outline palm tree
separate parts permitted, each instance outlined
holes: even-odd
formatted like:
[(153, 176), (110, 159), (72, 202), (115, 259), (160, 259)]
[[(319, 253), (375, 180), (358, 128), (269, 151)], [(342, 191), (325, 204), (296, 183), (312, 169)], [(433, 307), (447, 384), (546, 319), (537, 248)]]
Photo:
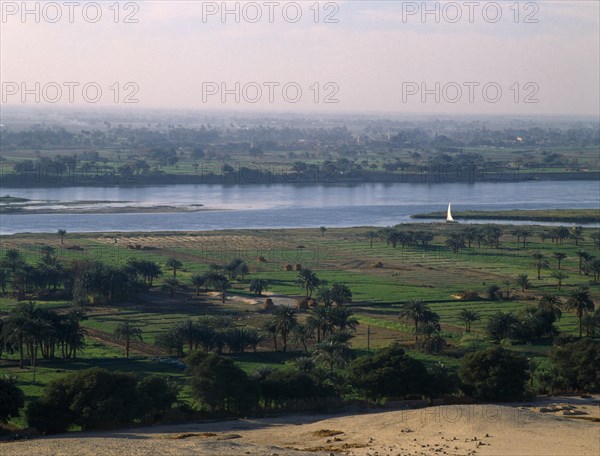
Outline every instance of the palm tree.
[(486, 225), (483, 230), (485, 235), (485, 239), (488, 244), (495, 247), (497, 250), (499, 247), (500, 239), (502, 235), (502, 228), (492, 225)]
[(201, 324), (188, 319), (178, 324), (175, 328), (175, 332), (178, 336), (188, 347), (188, 351), (190, 352), (198, 346), (199, 342), (199, 338), (200, 328)]
[(323, 305), (324, 306), (331, 306), (334, 302), (331, 288), (325, 287), (323, 287), (319, 289), (317, 296), (317, 301)]
[(523, 293), (530, 285), (530, 283), (528, 279), (528, 275), (526, 274), (521, 274), (517, 277), (516, 282), (521, 288)]
[(263, 291), (268, 289), (268, 281), (264, 279), (253, 279), (250, 284), (250, 290), (259, 296), (262, 296)]
[(521, 228), (516, 228), (518, 229), (512, 230), (510, 234), (516, 237), (517, 237), (517, 243), (520, 243), (521, 234), (522, 230)]
[(470, 250), (472, 242), (480, 241), (481, 237), (481, 232), (479, 228), (473, 227), (468, 227), (464, 232), (464, 239), (467, 241), (467, 245)]
[(564, 240), (564, 239), (568, 239), (571, 235), (568, 228), (563, 226), (558, 227), (552, 230), (553, 239), (555, 239), (558, 244), (562, 245)]
[(129, 322), (127, 321), (118, 324), (114, 331), (114, 336), (116, 340), (121, 341), (125, 341), (126, 358), (129, 358), (130, 344), (131, 339), (135, 338), (142, 341), (142, 331), (139, 327), (135, 326)]
[(451, 248), (454, 254), (457, 254), (461, 248), (465, 248), (466, 246), (465, 241), (462, 235), (460, 234), (454, 233), (450, 235), (450, 236), (445, 242), (446, 245)]
[(583, 274), (582, 273), (584, 263), (588, 261), (589, 260), (591, 256), (586, 252), (583, 250), (581, 250), (577, 252), (577, 256), (579, 257), (579, 275)]
[(583, 316), (583, 325), (586, 330), (586, 336), (590, 337), (594, 337), (597, 333), (600, 328), (600, 309), (596, 309), (594, 313), (588, 313)]
[(305, 352), (308, 353), (307, 341), (313, 338), (314, 330), (310, 325), (298, 323), (293, 327), (291, 335), (292, 339), (292, 342), (296, 344), (296, 345), (301, 344)]
[(406, 302), (403, 307), (399, 314), (399, 318), (403, 320), (413, 322), (415, 326), (415, 345), (418, 345), (418, 331), (419, 323), (422, 322), (426, 318), (427, 312), (431, 312), (427, 305), (422, 300), (418, 299), (411, 299)]
[(499, 341), (508, 337), (513, 329), (518, 323), (518, 319), (511, 313), (506, 313), (498, 311), (495, 315), (491, 316), (488, 322), (487, 329), (488, 334), (494, 341)]
[(200, 288), (204, 285), (206, 280), (205, 276), (196, 274), (191, 276), (191, 281), (194, 286), (195, 286), (196, 290), (196, 296), (199, 296), (200, 290)]
[(292, 363), (297, 370), (301, 372), (309, 373), (313, 371), (315, 367), (315, 361), (311, 358), (307, 356), (302, 356), (297, 358), (293, 359)]
[(0, 287), (2, 294), (6, 294), (6, 287), (8, 283), (8, 272), (5, 268), (0, 268)]
[(294, 309), (287, 306), (278, 306), (275, 310), (273, 315), (277, 329), (281, 336), (282, 340), (282, 348), (283, 352), (287, 352), (287, 342), (289, 334), (297, 323), (296, 315)]
[(323, 283), (310, 268), (304, 268), (299, 271), (298, 276), (298, 284), (306, 290), (306, 297), (308, 298), (312, 297), (313, 291), (321, 285), (324, 284)]
[(222, 298), (222, 303), (225, 303), (226, 295), (226, 291), (231, 288), (232, 284), (224, 275), (218, 275), (212, 279), (212, 285), (215, 290), (221, 292)]
[(329, 339), (317, 344), (313, 356), (316, 362), (326, 364), (329, 368), (330, 373), (334, 367), (343, 367), (346, 363), (345, 354), (347, 346), (344, 344), (332, 339)]
[(593, 273), (593, 277), (594, 283), (598, 281), (600, 277), (600, 259), (593, 259), (589, 268), (592, 272)]
[(531, 236), (534, 233), (530, 230), (526, 229), (522, 229), (520, 233), (521, 238), (522, 236), (523, 242), (523, 248), (526, 249), (526, 242), (527, 238)]
[(348, 330), (355, 331), (357, 326), (359, 325), (359, 321), (353, 316), (354, 314), (353, 310), (348, 307), (339, 307), (332, 309), (331, 321), (333, 325), (343, 332)]
[(373, 241), (378, 238), (379, 235), (378, 232), (374, 231), (368, 231), (366, 234), (367, 239), (369, 239), (370, 247), (371, 249), (373, 246)]
[(230, 280), (235, 280), (239, 275), (243, 279), (246, 274), (248, 274), (249, 270), (248, 266), (245, 261), (239, 258), (236, 258), (229, 263), (223, 267), (223, 272), (225, 272)]
[(591, 298), (589, 293), (589, 289), (584, 286), (580, 286), (569, 294), (569, 297), (566, 303), (567, 308), (571, 309), (576, 311), (576, 314), (579, 320), (579, 337), (582, 338), (582, 317), (588, 312), (594, 311), (595, 307), (594, 303)]
[(583, 233), (583, 227), (581, 226), (573, 226), (571, 232), (571, 238), (575, 240), (575, 245), (578, 246), (578, 242), (584, 240)]
[(394, 249), (396, 247), (399, 240), (400, 234), (397, 230), (393, 229), (390, 229), (386, 231), (386, 243), (389, 247), (390, 243)]
[(57, 232), (57, 235), (60, 237), (61, 241), (61, 245), (64, 244), (64, 239), (67, 233), (67, 231), (63, 229), (59, 229)]
[(471, 326), (472, 322), (480, 320), (480, 316), (477, 312), (470, 310), (466, 309), (462, 309), (459, 315), (460, 320), (464, 322), (465, 324), (465, 332), (468, 332), (467, 333), (471, 331)]
[(312, 309), (311, 309), (307, 318), (306, 322), (309, 327), (317, 331), (317, 343), (321, 342), (329, 333), (333, 331), (335, 327), (334, 316), (335, 308), (331, 306), (318, 306)]
[(181, 269), (183, 265), (181, 261), (175, 258), (169, 258), (166, 262), (165, 264), (168, 268), (173, 270), (173, 278), (176, 278), (176, 273), (178, 269)]
[(432, 322), (428, 322), (422, 325), (422, 329), (423, 339), (421, 344), (422, 348), (428, 353), (437, 353), (442, 350), (446, 343), (445, 339), (440, 335), (441, 328), (439, 323)]
[(533, 265), (537, 270), (537, 275), (538, 281), (541, 277), (541, 270), (542, 268), (546, 268), (548, 267), (548, 263), (546, 259), (544, 254), (538, 251), (533, 253), (532, 256), (534, 260)]
[(162, 275), (162, 271), (159, 264), (153, 261), (145, 260), (139, 260), (131, 259), (128, 263), (135, 271), (143, 277), (147, 287), (152, 287), (154, 279), (158, 278)]
[(278, 329), (277, 324), (274, 318), (270, 318), (272, 319), (266, 321), (263, 325), (263, 329), (271, 335), (273, 341), (274, 349), (276, 352), (278, 349), (277, 339)]
[(21, 253), (16, 249), (12, 248), (7, 250), (3, 259), (2, 260), (2, 266), (7, 268), (11, 270), (13, 278), (13, 282), (14, 284), (15, 277), (18, 269), (22, 268), (25, 263), (25, 261)]
[(10, 313), (4, 322), (2, 338), (7, 341), (17, 346), (19, 353), (19, 367), (23, 369), (24, 349), (24, 345), (28, 338), (32, 337), (31, 330), (32, 323), (35, 318), (36, 309), (34, 303), (21, 303)]
[(87, 319), (85, 312), (79, 308), (74, 308), (67, 313), (64, 319), (61, 334), (61, 344), (63, 347), (63, 358), (68, 358), (75, 359), (77, 355), (77, 351), (83, 351), (85, 346), (85, 336), (87, 335), (87, 331), (81, 326), (81, 321)]
[(333, 283), (331, 290), (331, 297), (334, 303), (335, 302), (337, 306), (341, 306), (352, 301), (352, 293), (350, 289), (345, 284), (341, 283)]
[(179, 281), (173, 278), (169, 278), (164, 281), (164, 288), (168, 289), (170, 293), (170, 296), (173, 297), (175, 296), (175, 290), (176, 292), (178, 285), (179, 287)]
[(553, 255), (554, 257), (557, 261), (558, 270), (562, 269), (561, 268), (561, 262), (568, 256), (563, 252), (554, 252)]
[(554, 271), (553, 273), (552, 271), (551, 277), (557, 280), (558, 291), (559, 290), (560, 292), (562, 285), (562, 281), (568, 277), (566, 274), (561, 271)]
[(540, 299), (538, 304), (538, 308), (543, 311), (553, 315), (556, 320), (560, 319), (562, 315), (562, 303), (561, 299), (557, 296), (552, 294), (545, 294)]

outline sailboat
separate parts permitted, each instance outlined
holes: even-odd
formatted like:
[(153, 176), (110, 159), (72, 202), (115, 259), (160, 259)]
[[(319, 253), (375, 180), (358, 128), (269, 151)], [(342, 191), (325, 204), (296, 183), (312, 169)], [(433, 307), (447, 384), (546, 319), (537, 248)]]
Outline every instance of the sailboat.
[(448, 206), (447, 213), (446, 222), (449, 223), (457, 223), (453, 218), (451, 212), (451, 204), (450, 202)]

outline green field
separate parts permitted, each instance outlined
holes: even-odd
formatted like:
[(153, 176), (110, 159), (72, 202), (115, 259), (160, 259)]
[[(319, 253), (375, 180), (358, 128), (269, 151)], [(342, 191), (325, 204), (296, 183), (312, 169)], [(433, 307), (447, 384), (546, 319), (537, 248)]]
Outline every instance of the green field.
[[(498, 311), (517, 312), (535, 303), (542, 294), (551, 292), (563, 297), (580, 285), (588, 284), (595, 303), (600, 301), (600, 285), (589, 276), (579, 274), (578, 251), (583, 250), (597, 257), (600, 253), (589, 235), (598, 230), (584, 229), (583, 240), (566, 240), (562, 245), (541, 239), (540, 235), (547, 227), (529, 226), (533, 232), (525, 246), (510, 233), (515, 227), (504, 227), (499, 248), (473, 245), (454, 254), (445, 244), (446, 237), (458, 227), (442, 224), (402, 225), (401, 230), (429, 230), (435, 233), (435, 240), (427, 247), (390, 247), (382, 240), (375, 240), (372, 247), (365, 235), (371, 228), (328, 229), (324, 235), (317, 229), (271, 230), (234, 230), (214, 232), (81, 234), (67, 234), (63, 244), (56, 234), (4, 236), (0, 238), (0, 258), (11, 248), (17, 248), (31, 264), (40, 259), (42, 244), (52, 245), (63, 263), (84, 259), (95, 259), (115, 265), (124, 265), (129, 258), (146, 258), (163, 265), (164, 274), (150, 290), (133, 302), (87, 308), (88, 319), (82, 323), (90, 332), (85, 350), (76, 361), (39, 360), (34, 384), (32, 368), (18, 369), (17, 354), (3, 354), (0, 365), (3, 372), (15, 375), (29, 398), (38, 396), (49, 381), (67, 372), (97, 365), (145, 374), (156, 373), (177, 378), (184, 384), (182, 370), (153, 360), (161, 351), (153, 345), (157, 336), (179, 322), (207, 315), (226, 315), (232, 317), (236, 325), (260, 328), (271, 314), (261, 308), (264, 300), (253, 295), (248, 288), (252, 278), (266, 278), (275, 302), (303, 297), (303, 292), (297, 284), (297, 272), (283, 270), (286, 264), (312, 268), (322, 280), (346, 283), (353, 292), (352, 307), (360, 323), (351, 347), (358, 353), (386, 346), (395, 341), (402, 343), (417, 357), (428, 363), (440, 361), (451, 367), (458, 367), (459, 360), (450, 353), (456, 349), (472, 349), (490, 345), (483, 333), (488, 317)], [(423, 299), (440, 316), (443, 336), (449, 344), (449, 352), (435, 356), (412, 351), (413, 327), (397, 318), (402, 304), (413, 298)], [(210, 264), (228, 262), (240, 257), (248, 263), (251, 272), (245, 277), (234, 281), (225, 303), (213, 292), (196, 294), (190, 283), (191, 275), (208, 271)], [(281, 366), (284, 361), (300, 353), (275, 353), (267, 336), (256, 352), (231, 355), (249, 373), (264, 365)], [(141, 328), (144, 343), (132, 349), (133, 360), (124, 359), (123, 343), (113, 340), (112, 335), (117, 323), (129, 320)], [(160, 286), (172, 275), (164, 265), (171, 256), (183, 261), (183, 268), (176, 273), (181, 285), (173, 297)], [(545, 365), (550, 345), (509, 345)], [(566, 311), (557, 325), (562, 334), (578, 335), (578, 320), (573, 312)], [(559, 292), (551, 274), (557, 267), (553, 255), (556, 251), (566, 254), (560, 269), (567, 275)], [(457, 315), (462, 309), (476, 310), (482, 319), (474, 323), (469, 335)], [(535, 251), (545, 253), (550, 267), (542, 270), (539, 281), (530, 255)], [(510, 292), (510, 299), (489, 300), (485, 290), (493, 283)], [(18, 302), (8, 293), (0, 297), (0, 315), (6, 315)], [(39, 301), (35, 304), (66, 311), (73, 305), (67, 301)], [(522, 273), (528, 274), (532, 285), (523, 293), (514, 280)], [(464, 291), (475, 291), (480, 299), (467, 301), (457, 298)], [(298, 321), (304, 321), (308, 311), (298, 311)], [(384, 263), (382, 268), (371, 267), (376, 262)], [(258, 262), (258, 256), (263, 256), (267, 262)], [(184, 388), (184, 399), (190, 397)]]

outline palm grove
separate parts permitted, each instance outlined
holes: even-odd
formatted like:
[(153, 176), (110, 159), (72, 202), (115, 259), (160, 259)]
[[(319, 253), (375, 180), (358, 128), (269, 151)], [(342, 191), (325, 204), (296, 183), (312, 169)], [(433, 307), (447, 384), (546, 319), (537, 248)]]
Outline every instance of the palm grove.
[[(518, 353), (503, 348), (505, 339), (520, 343), (552, 341), (551, 369), (537, 372), (538, 391), (600, 389), (600, 373), (588, 366), (600, 366), (600, 345), (594, 338), (600, 329), (600, 317), (586, 285), (561, 293), (566, 274), (562, 266), (566, 253), (533, 251), (529, 267), (539, 279), (547, 269), (556, 281), (556, 293), (544, 293), (535, 304), (516, 313), (499, 311), (484, 322), (485, 335), (493, 344), (487, 348), (458, 351), (446, 342), (442, 318), (421, 299), (408, 299), (399, 310), (399, 319), (413, 327), (415, 352), (395, 344), (377, 353), (360, 356), (350, 347), (359, 323), (352, 308), (353, 293), (345, 283), (328, 283), (310, 268), (299, 268), (295, 283), (304, 296), (295, 306), (264, 306), (267, 317), (259, 327), (244, 325), (225, 315), (207, 315), (179, 322), (156, 337), (156, 345), (170, 354), (185, 359), (188, 384), (198, 412), (213, 415), (237, 415), (277, 409), (289, 410), (336, 405), (346, 398), (360, 397), (375, 401), (393, 397), (430, 397), (461, 392), (486, 400), (513, 400), (528, 395), (527, 384), (534, 374), (531, 363)], [(1, 293), (13, 295), (20, 302), (0, 320), (0, 355), (18, 353), (19, 367), (35, 366), (38, 359), (75, 359), (86, 347), (86, 307), (110, 305), (138, 297), (161, 281), (160, 287), (172, 297), (189, 286), (197, 296), (212, 290), (224, 303), (233, 284), (242, 285), (258, 297), (271, 287), (267, 278), (245, 278), (252, 273), (245, 261), (237, 258), (226, 264), (212, 264), (205, 274), (194, 274), (183, 284), (176, 273), (185, 266), (178, 258), (168, 258), (163, 264), (147, 259), (130, 259), (123, 267), (95, 261), (75, 260), (63, 264), (53, 248), (45, 245), (37, 262), (32, 265), (18, 249), (6, 250), (0, 271)], [(58, 432), (74, 425), (88, 427), (160, 420), (177, 401), (180, 386), (154, 376), (141, 379), (133, 375), (95, 369), (70, 374), (47, 385), (42, 397), (28, 403), (26, 414), (29, 423), (44, 432)], [(483, 245), (499, 250), (503, 229), (491, 225), (458, 229), (446, 235), (444, 243), (452, 254)], [(437, 235), (428, 231), (406, 231), (388, 228), (364, 233), (371, 249), (374, 242), (384, 241), (389, 248), (429, 248)], [(464, 301), (515, 299), (515, 288), (524, 293), (533, 286), (526, 269), (511, 281), (488, 285), (485, 290), (465, 290)], [(225, 355), (260, 350), (291, 352), (282, 368), (265, 367), (249, 375)], [(128, 387), (103, 391), (114, 400), (120, 415), (110, 408), (93, 418), (68, 404), (101, 401), (80, 385), (119, 383)], [(113, 338), (124, 346), (126, 358), (132, 346), (142, 339), (142, 328), (129, 321), (116, 325)], [(17, 407), (6, 407), (2, 421), (18, 415), (24, 398), (10, 377), (1, 382), (2, 392)], [(580, 249), (577, 254), (579, 276), (590, 276), (594, 285), (599, 279), (600, 260)], [(539, 235), (558, 246), (567, 241), (578, 243), (584, 238), (580, 230), (559, 227)], [(462, 367), (457, 371), (438, 363), (426, 363), (411, 354), (420, 352), (460, 357)], [(565, 312), (573, 312), (579, 321), (579, 339), (559, 333), (556, 324)], [(477, 312), (464, 307), (457, 313), (467, 335), (482, 316)], [(60, 298), (74, 302), (70, 310), (54, 310), (32, 302)], [(524, 250), (533, 233), (521, 227), (511, 233)]]

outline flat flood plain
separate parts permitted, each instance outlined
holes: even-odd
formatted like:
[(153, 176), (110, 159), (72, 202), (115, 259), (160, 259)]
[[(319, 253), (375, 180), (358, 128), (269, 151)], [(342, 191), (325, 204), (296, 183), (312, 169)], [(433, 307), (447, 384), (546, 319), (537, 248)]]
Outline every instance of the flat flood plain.
[[(436, 236), (428, 247), (393, 247), (382, 240), (369, 241), (365, 233), (377, 229), (370, 227), (332, 229), (228, 230), (209, 232), (100, 233), (67, 233), (62, 244), (58, 234), (21, 234), (0, 237), (0, 258), (11, 248), (19, 249), (29, 263), (38, 263), (43, 245), (52, 245), (63, 263), (85, 259), (102, 261), (114, 265), (124, 265), (131, 257), (152, 260), (162, 265), (164, 273), (151, 289), (135, 301), (87, 308), (88, 318), (83, 323), (89, 331), (85, 347), (76, 360), (39, 360), (35, 374), (31, 368), (18, 369), (18, 353), (1, 355), (0, 370), (16, 376), (28, 399), (39, 396), (48, 382), (69, 372), (93, 366), (102, 366), (110, 369), (168, 376), (181, 382), (183, 400), (191, 401), (181, 368), (160, 360), (162, 354), (154, 345), (157, 336), (179, 322), (204, 315), (229, 315), (240, 325), (259, 328), (271, 315), (262, 307), (266, 296), (257, 297), (248, 290), (253, 278), (265, 278), (269, 284), (268, 292), (276, 305), (296, 300), (305, 294), (297, 283), (297, 272), (284, 270), (286, 265), (309, 267), (330, 284), (340, 282), (347, 284), (353, 293), (352, 308), (360, 324), (351, 345), (356, 355), (399, 341), (411, 354), (427, 363), (441, 362), (454, 369), (461, 362), (455, 351), (489, 347), (484, 331), (489, 316), (499, 311), (516, 312), (536, 304), (541, 294), (550, 293), (565, 296), (579, 285), (589, 285), (593, 301), (599, 303), (600, 287), (590, 276), (580, 275), (578, 251), (583, 250), (597, 257), (600, 253), (589, 236), (598, 229), (584, 229), (582, 241), (566, 240), (560, 245), (539, 237), (548, 227), (528, 226), (532, 233), (525, 245), (511, 234), (516, 226), (504, 226), (499, 248), (475, 244), (454, 254), (445, 244), (448, 234), (464, 228), (460, 225), (415, 223), (400, 226), (399, 230), (432, 231)], [(429, 355), (412, 350), (413, 328), (398, 318), (401, 307), (408, 299), (422, 299), (440, 316), (443, 336), (450, 346), (440, 355)], [(233, 282), (225, 303), (215, 293), (202, 290), (198, 297), (190, 280), (192, 275), (207, 272), (212, 263), (226, 263), (236, 258), (243, 258), (251, 268), (248, 275)], [(280, 367), (286, 360), (303, 354), (300, 347), (288, 353), (275, 352), (267, 337), (255, 352), (230, 355), (249, 373), (265, 365)], [(123, 345), (112, 338), (116, 324), (130, 320), (142, 329), (143, 344), (134, 345), (131, 359), (125, 359)], [(551, 346), (547, 343), (521, 345), (508, 343), (506, 347), (520, 352), (544, 366)], [(173, 256), (184, 263), (176, 275), (181, 285), (173, 297), (160, 286), (172, 275), (164, 263)], [(578, 335), (578, 320), (573, 312), (565, 311), (557, 326), (562, 334)], [(463, 309), (476, 310), (482, 319), (473, 323), (472, 332), (467, 334), (458, 314)], [(567, 255), (561, 263), (561, 271), (566, 274), (560, 292), (551, 272), (557, 269), (554, 252), (561, 252)], [(550, 269), (543, 269), (539, 280), (531, 257), (535, 251), (545, 253)], [(511, 299), (489, 300), (485, 290), (494, 283), (511, 294)], [(5, 315), (18, 304), (9, 292), (0, 297), (0, 315)], [(37, 305), (66, 310), (72, 306), (72, 302), (38, 300)], [(532, 285), (524, 292), (515, 284), (518, 274), (527, 274)], [(480, 298), (468, 301), (457, 298), (464, 291), (476, 291)], [(299, 310), (299, 322), (306, 320), (307, 311)], [(373, 267), (379, 261), (383, 267)]]

